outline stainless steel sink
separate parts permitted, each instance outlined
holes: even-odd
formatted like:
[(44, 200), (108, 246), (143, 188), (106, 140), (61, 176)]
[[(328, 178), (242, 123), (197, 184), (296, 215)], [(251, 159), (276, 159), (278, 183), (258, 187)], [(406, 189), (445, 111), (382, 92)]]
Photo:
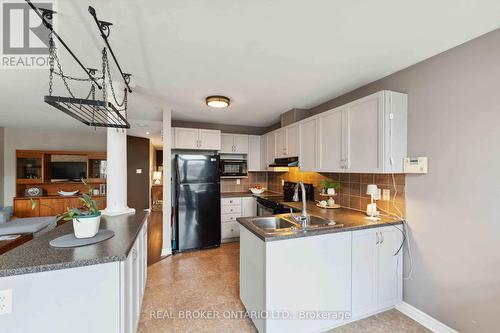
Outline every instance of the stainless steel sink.
[(335, 222), (317, 216), (311, 215), (309, 215), (307, 224), (310, 226), (316, 227), (329, 226), (335, 225)]
[(251, 223), (257, 227), (267, 232), (276, 232), (280, 231), (291, 230), (297, 228), (298, 226), (297, 224), (286, 219), (278, 217), (263, 217), (259, 218), (255, 218), (251, 220)]

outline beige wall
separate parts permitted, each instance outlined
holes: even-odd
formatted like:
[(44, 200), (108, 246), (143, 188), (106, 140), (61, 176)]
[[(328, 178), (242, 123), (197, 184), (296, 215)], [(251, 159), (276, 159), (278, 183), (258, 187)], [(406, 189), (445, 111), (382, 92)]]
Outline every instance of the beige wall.
[(19, 149), (48, 150), (70, 150), (83, 151), (87, 150), (102, 151), (106, 151), (106, 131), (95, 131), (90, 128), (88, 130), (78, 131), (45, 130), (35, 129), (4, 128), (4, 150), (3, 154), (4, 160), (3, 181), (4, 195), (3, 202), (5, 206), (12, 205), (12, 200), (15, 195), (15, 184), (16, 170), (15, 151)]
[(309, 114), (320, 112), (383, 89), (409, 93), (408, 139), (408, 153), (413, 156), (429, 156), (429, 173), (425, 175), (409, 175), (406, 179), (406, 198), (408, 222), (411, 229), (414, 263), (414, 272), (412, 278), (404, 283), (404, 300), (449, 326), (461, 332), (495, 332), (499, 330), (500, 296), (500, 221), (498, 212), (500, 196), (500, 29), (493, 32), (312, 109)]

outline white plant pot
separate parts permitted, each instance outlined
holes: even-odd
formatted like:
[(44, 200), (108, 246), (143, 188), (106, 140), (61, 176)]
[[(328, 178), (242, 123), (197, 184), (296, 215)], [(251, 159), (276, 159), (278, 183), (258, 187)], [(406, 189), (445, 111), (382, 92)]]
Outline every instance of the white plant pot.
[(73, 218), (73, 223), (74, 233), (76, 238), (89, 238), (93, 237), (98, 233), (101, 217), (100, 213), (100, 215), (87, 217), (88, 216), (81, 217), (77, 217)]
[(328, 188), (327, 190), (327, 194), (330, 195), (335, 195), (335, 188)]

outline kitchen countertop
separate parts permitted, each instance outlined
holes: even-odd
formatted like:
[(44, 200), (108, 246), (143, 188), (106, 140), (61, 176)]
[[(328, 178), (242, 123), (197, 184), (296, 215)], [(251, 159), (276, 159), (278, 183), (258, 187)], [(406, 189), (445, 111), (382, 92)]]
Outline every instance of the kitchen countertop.
[(269, 196), (280, 196), (281, 194), (273, 192), (267, 191), (261, 194), (254, 194), (250, 191), (245, 191), (247, 192), (221, 192), (221, 198), (241, 197), (261, 197), (265, 198)]
[(125, 260), (128, 255), (141, 228), (150, 214), (145, 211), (139, 211), (134, 214), (130, 214), (110, 217), (102, 216), (100, 228), (114, 231), (115, 235), (111, 239), (95, 244), (73, 248), (55, 248), (50, 246), (49, 242), (56, 238), (73, 232), (73, 227), (71, 222), (63, 224), (53, 230), (22, 245), (0, 256), (0, 277), (63, 269)]
[[(76, 198), (80, 198), (81, 196), (81, 194), (77, 194), (77, 195), (66, 196), (58, 195), (46, 195), (42, 196), (26, 197), (14, 197), (14, 200), (29, 200), (34, 199), (32, 200), (43, 199), (59, 199)], [(100, 194), (96, 195), (91, 195), (94, 197), (104, 197), (107, 195), (105, 194)]]
[[(266, 242), (319, 235), (340, 232), (352, 231), (357, 230), (402, 224), (402, 221), (388, 217), (381, 217), (381, 221), (372, 222), (365, 219), (366, 215), (362, 212), (345, 208), (333, 209), (328, 209), (317, 207), (315, 202), (307, 201), (307, 210), (309, 214), (318, 216), (336, 222), (335, 226), (304, 230), (297, 230), (271, 235), (265, 233), (260, 229), (254, 226), (250, 221), (253, 217), (245, 217), (237, 218), (238, 222), (262, 240)], [(300, 210), (302, 209), (302, 202), (291, 202), (277, 201), (282, 205)]]

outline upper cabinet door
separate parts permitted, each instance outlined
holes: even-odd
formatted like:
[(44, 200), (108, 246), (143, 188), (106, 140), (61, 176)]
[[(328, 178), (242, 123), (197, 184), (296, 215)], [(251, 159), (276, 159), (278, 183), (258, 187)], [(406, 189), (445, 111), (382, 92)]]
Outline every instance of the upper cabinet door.
[(221, 148), (221, 131), (217, 130), (216, 130), (199, 129), (199, 138), (200, 144), (199, 149), (214, 150), (220, 150)]
[(276, 136), (274, 132), (267, 135), (266, 134), (267, 139), (267, 143), (266, 150), (267, 156), (266, 161), (267, 159), (267, 165), (274, 163), (274, 159), (278, 156), (275, 155), (276, 143)]
[(269, 135), (264, 135), (260, 137), (260, 170), (262, 171), (266, 171), (268, 167), (267, 158), (267, 136)]
[(173, 129), (174, 131), (174, 140), (175, 148), (180, 149), (199, 149), (198, 129), (190, 128), (183, 128), (177, 127)]
[(383, 131), (384, 113), (384, 103), (383, 92), (381, 92), (361, 99), (351, 103), (346, 106), (347, 118), (347, 154), (346, 158), (348, 172), (383, 172), (383, 159), (384, 135)]
[(286, 142), (285, 153), (286, 157), (295, 157), (299, 155), (299, 127), (297, 124), (293, 125), (292, 125), (285, 128), (285, 134)]
[(246, 154), (249, 152), (249, 136), (247, 135), (233, 135), (234, 139), (235, 153)]
[(318, 117), (319, 127), (318, 136), (319, 134), (319, 170), (323, 172), (335, 172), (344, 171), (343, 151), (344, 151), (345, 138), (343, 126), (344, 108), (340, 107), (320, 114)]
[(221, 148), (220, 153), (233, 153), (234, 151), (234, 136), (231, 134), (222, 133), (221, 136)]
[(317, 136), (318, 128), (318, 117), (314, 117), (302, 121), (299, 125), (299, 163), (301, 171), (316, 171), (318, 167), (318, 140)]
[(262, 171), (261, 168), (261, 136), (251, 135), (249, 137), (248, 135), (249, 146), (247, 160), (247, 165), (248, 171)]
[(275, 158), (279, 158), (287, 156), (286, 155), (286, 133), (285, 129), (280, 129), (275, 132), (274, 131), (275, 141)]

